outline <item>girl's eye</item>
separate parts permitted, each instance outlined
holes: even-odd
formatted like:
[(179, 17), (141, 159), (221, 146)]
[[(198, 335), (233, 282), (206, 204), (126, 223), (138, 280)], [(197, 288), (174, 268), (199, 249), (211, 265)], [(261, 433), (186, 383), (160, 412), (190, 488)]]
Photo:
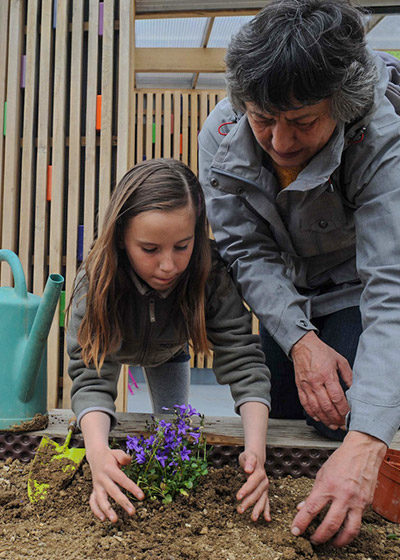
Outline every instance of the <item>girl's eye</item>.
[(174, 248), (178, 251), (183, 251), (187, 249), (188, 248), (188, 244), (184, 246), (177, 246)]
[(157, 248), (148, 248), (142, 247), (142, 250), (146, 253), (150, 253), (148, 254), (155, 253), (156, 249)]

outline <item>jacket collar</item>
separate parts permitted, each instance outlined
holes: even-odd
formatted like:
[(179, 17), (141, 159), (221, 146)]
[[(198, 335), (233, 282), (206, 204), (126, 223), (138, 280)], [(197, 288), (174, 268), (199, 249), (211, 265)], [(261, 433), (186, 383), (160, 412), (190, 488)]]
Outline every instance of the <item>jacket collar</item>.
[(141, 296), (147, 296), (156, 295), (162, 299), (166, 299), (171, 293), (174, 289), (176, 287), (174, 286), (162, 292), (157, 291), (152, 288), (139, 277), (131, 267), (129, 269), (129, 275), (133, 283)]

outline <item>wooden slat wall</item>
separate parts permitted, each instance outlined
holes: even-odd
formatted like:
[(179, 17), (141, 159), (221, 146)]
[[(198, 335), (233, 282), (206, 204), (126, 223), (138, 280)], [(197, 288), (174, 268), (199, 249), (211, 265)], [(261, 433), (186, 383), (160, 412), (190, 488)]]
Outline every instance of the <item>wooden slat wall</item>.
[[(103, 35), (99, 34), (99, 0), (1, 0), (0, 5), (0, 246), (17, 251), (23, 264), (29, 291), (41, 296), (49, 274), (59, 272), (65, 277), (65, 296), (68, 303), (77, 269), (89, 250), (97, 230), (97, 224), (102, 222), (112, 189), (128, 168), (144, 159), (159, 157), (173, 157), (186, 163), (197, 173), (197, 135), (206, 117), (218, 101), (225, 96), (225, 91), (133, 90), (134, 54), (132, 28), (134, 17), (134, 0), (105, 0), (104, 5)], [(70, 407), (70, 380), (66, 374), (65, 333), (57, 312), (49, 335), (48, 354), (48, 408)], [(118, 409), (123, 411), (126, 401), (126, 370), (121, 377)], [(192, 357), (192, 366), (211, 367), (211, 361), (201, 355)], [(96, 104), (99, 94), (102, 100), (101, 127), (96, 129)], [(7, 266), (2, 269), (1, 285), (11, 284), (12, 279)], [(21, 87), (21, 55), (26, 55), (25, 86)], [(3, 137), (3, 108), (7, 100), (7, 131)], [(51, 166), (51, 193), (48, 188), (49, 166)], [(83, 241), (81, 245), (77, 232), (83, 230)]]

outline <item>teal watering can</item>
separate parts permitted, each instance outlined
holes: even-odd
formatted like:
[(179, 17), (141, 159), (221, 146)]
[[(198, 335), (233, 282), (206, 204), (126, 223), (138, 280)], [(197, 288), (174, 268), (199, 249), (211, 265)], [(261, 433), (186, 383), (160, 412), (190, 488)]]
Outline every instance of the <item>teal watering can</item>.
[(25, 277), (21, 263), (16, 254), (9, 250), (0, 250), (0, 262), (5, 261), (10, 265), (14, 278), (14, 288), (0, 286), (0, 430), (13, 430), (20, 424), (31, 421), (35, 414), (47, 414), (47, 361), (46, 342), (64, 279), (60, 274), (50, 274), (42, 298), (27, 292)]

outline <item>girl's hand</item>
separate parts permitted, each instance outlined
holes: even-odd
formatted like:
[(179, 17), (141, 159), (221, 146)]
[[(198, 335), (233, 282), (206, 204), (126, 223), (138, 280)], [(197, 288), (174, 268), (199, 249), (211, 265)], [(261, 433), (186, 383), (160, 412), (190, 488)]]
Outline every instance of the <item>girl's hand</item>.
[(129, 464), (131, 460), (130, 456), (121, 450), (112, 450), (108, 447), (103, 447), (90, 452), (88, 459), (92, 474), (93, 488), (89, 501), (91, 509), (95, 516), (104, 521), (108, 518), (111, 522), (115, 523), (119, 518), (109, 502), (109, 496), (117, 503), (130, 515), (135, 514), (135, 508), (119, 487), (124, 488), (141, 501), (144, 497), (142, 490), (121, 471), (121, 466)]
[(241, 487), (236, 496), (241, 502), (237, 509), (240, 514), (246, 511), (250, 506), (254, 505), (251, 517), (252, 521), (257, 521), (261, 513), (267, 522), (271, 521), (269, 500), (268, 495), (269, 481), (264, 468), (264, 461), (253, 452), (244, 450), (239, 457), (239, 463), (247, 477), (246, 483)]

